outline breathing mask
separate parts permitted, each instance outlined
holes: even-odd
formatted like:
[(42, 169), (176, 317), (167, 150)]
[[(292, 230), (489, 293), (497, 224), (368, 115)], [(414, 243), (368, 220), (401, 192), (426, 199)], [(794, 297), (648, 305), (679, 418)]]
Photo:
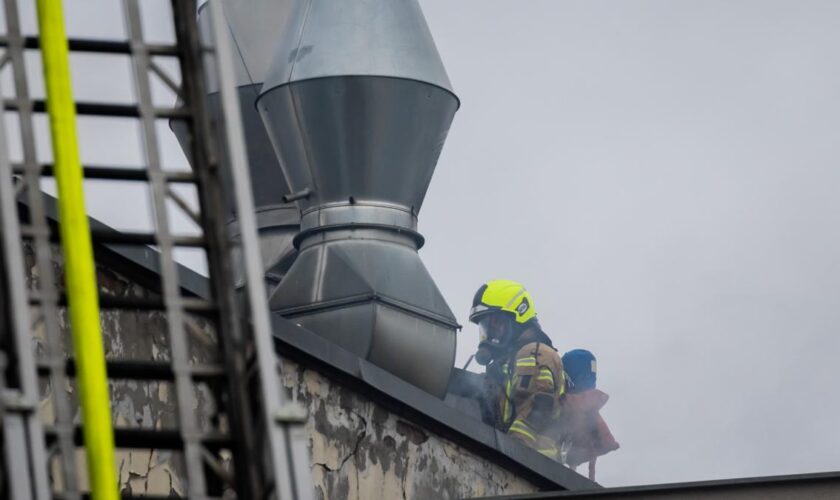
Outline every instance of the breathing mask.
[(479, 345), (475, 357), (476, 361), (481, 365), (486, 365), (509, 345), (515, 337), (516, 331), (513, 318), (509, 314), (503, 313), (490, 313), (477, 318), (479, 327)]

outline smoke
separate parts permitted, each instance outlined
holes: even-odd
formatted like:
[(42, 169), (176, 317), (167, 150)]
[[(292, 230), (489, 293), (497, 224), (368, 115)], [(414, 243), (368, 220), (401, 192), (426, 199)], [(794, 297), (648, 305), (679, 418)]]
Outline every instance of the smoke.
[[(421, 255), (456, 313), (465, 318), (475, 289), (485, 280), (503, 276), (522, 281), (533, 295), (541, 323), (561, 351), (584, 346), (599, 358), (599, 386), (613, 397), (602, 412), (623, 448), (598, 461), (598, 481), (610, 486), (833, 470), (840, 468), (836, 422), (840, 416), (834, 383), (840, 377), (837, 297), (840, 290), (837, 227), (840, 145), (840, 67), (837, 63), (839, 5), (834, 2), (730, 1), (533, 2), (480, 1), (447, 2), (424, 0), (423, 7), (462, 106), (450, 132), (421, 219), (428, 242)], [(468, 323), (459, 337), (458, 367), (477, 346), (477, 334)]]
[[(840, 292), (838, 221), (840, 173), (840, 67), (838, 63), (840, 4), (826, 0), (583, 1), (421, 0), (429, 25), (461, 103), (425, 201), (419, 229), (428, 239), (420, 255), (465, 329), (459, 333), (456, 366), (462, 366), (478, 344), (477, 332), (464, 319), (477, 286), (488, 279), (505, 276), (524, 282), (534, 297), (541, 322), (560, 350), (584, 346), (599, 356), (599, 385), (613, 397), (602, 412), (623, 448), (599, 460), (599, 481), (610, 486), (833, 470), (840, 468), (836, 381), (840, 379), (837, 296)], [(74, 88), (80, 98), (130, 99), (130, 69), (124, 61), (105, 66), (74, 62)], [(101, 38), (124, 37), (124, 27), (98, 21), (116, 16), (119, 1), (65, 1), (69, 34)], [(131, 227), (148, 214), (143, 194), (128, 194), (117, 187), (104, 187), (88, 200), (89, 213), (116, 227)], [(124, 166), (140, 161), (139, 149), (119, 147), (139, 133), (116, 124), (81, 124), (80, 133), (90, 135), (97, 147), (81, 151), (87, 161), (118, 156)], [(167, 166), (189, 168), (174, 138), (163, 123), (159, 136)], [(146, 29), (158, 40), (171, 31), (160, 11), (167, 3), (148, 1)], [(50, 158), (45, 123), (40, 122), (38, 140), (43, 162)], [(34, 2), (22, 2), (27, 33), (34, 33)], [(161, 88), (155, 95), (170, 105), (175, 99)], [(115, 82), (125, 82), (122, 93), (110, 94)], [(42, 95), (42, 85), (34, 78), (33, 95)], [(5, 92), (11, 83), (5, 71), (0, 82)], [(37, 60), (32, 60), (29, 75), (38, 75)]]

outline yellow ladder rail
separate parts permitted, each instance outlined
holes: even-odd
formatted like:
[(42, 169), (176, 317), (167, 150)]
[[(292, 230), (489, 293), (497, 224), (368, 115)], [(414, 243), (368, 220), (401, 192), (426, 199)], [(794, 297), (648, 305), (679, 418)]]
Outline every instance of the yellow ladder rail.
[(65, 31), (61, 0), (37, 0), (39, 32), (45, 78), (47, 103), (57, 184), (61, 243), (65, 264), (65, 276), (82, 414), (84, 440), (92, 498), (96, 500), (118, 500), (118, 484), (114, 455), (114, 441), (99, 313), (98, 292), (89, 225), (84, 202), (83, 177), (78, 148), (75, 105), (72, 92), (69, 66), (68, 43)]

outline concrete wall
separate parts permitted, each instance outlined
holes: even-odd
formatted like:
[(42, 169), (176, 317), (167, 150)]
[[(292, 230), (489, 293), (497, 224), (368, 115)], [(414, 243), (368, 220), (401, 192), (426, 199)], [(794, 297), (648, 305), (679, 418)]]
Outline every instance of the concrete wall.
[[(163, 360), (168, 359), (168, 352), (165, 316), (159, 312), (103, 311), (101, 315), (106, 355), (108, 359)], [(177, 417), (172, 384), (166, 383), (119, 380), (109, 383), (113, 413), (113, 426), (125, 428), (171, 429), (176, 427)], [(177, 454), (167, 450), (138, 449), (134, 450), (118, 450), (116, 458), (122, 492), (137, 494), (181, 495), (185, 492), (183, 463)], [(123, 297), (149, 297), (152, 293), (115, 272), (99, 267), (97, 273), (101, 293)], [(42, 399), (40, 409), (42, 420), (48, 427), (55, 422), (56, 408), (56, 389), (47, 378), (41, 377)], [(215, 341), (208, 328), (198, 324), (194, 327), (193, 360), (206, 359)], [(206, 421), (213, 413), (213, 397), (207, 389), (196, 387), (195, 409), (201, 420)], [(35, 350), (39, 355), (48, 351), (47, 333), (44, 322), (38, 319), (38, 312), (33, 310)], [(35, 287), (43, 274), (36, 265), (32, 249), (25, 245), (24, 250), (28, 285)], [(67, 312), (63, 309), (59, 317), (64, 354), (72, 351)], [(75, 423), (81, 421), (75, 384), (71, 381), (67, 386), (60, 389), (70, 400)], [(84, 466), (84, 455), (81, 449), (75, 454), (79, 480), (85, 489), (87, 482)], [(57, 492), (63, 490), (58, 458), (52, 457), (51, 472)], [(61, 282), (62, 268), (57, 258), (53, 268), (56, 278)]]
[[(317, 499), (430, 498), (453, 498), (534, 492), (536, 487), (512, 473), (413, 423), (388, 412), (380, 405), (309, 368), (284, 359), (283, 379), (292, 396), (308, 408), (310, 415), (307, 427), (311, 437), (312, 475)], [(167, 360), (169, 350), (163, 313), (106, 311), (101, 316), (108, 358)], [(118, 427), (173, 429), (177, 423), (173, 386), (169, 383), (125, 381), (111, 382), (114, 425)], [(178, 455), (161, 449), (119, 450), (117, 457), (121, 489), (126, 493), (182, 496), (185, 492), (184, 467)], [(147, 297), (153, 293), (119, 273), (99, 266), (98, 277), (102, 293), (124, 297)], [(188, 321), (192, 361), (211, 361), (217, 340), (210, 325), (198, 318)], [(196, 385), (194, 410), (203, 429), (208, 430), (224, 425), (216, 417), (216, 401), (209, 387)], [(47, 425), (55, 420), (54, 388), (43, 379), (41, 413)], [(30, 286), (41, 279), (30, 248), (24, 248)], [(35, 325), (36, 350), (45, 350), (45, 334), (42, 322)], [(72, 399), (76, 421), (80, 420), (76, 404), (76, 390), (72, 385), (61, 389)], [(71, 346), (65, 313), (60, 319), (66, 351)], [(61, 267), (57, 260), (54, 269), (60, 277)], [(53, 472), (57, 473), (58, 462), (53, 460)], [(83, 456), (78, 452), (79, 463), (83, 464)]]
[(285, 359), (284, 370), (284, 384), (293, 389), (293, 395), (309, 409), (310, 419), (307, 425), (312, 441), (313, 478), (318, 499), (427, 498), (457, 498), (536, 491), (534, 486), (505, 470), (424, 429), (385, 410), (376, 403), (329, 380), (319, 373)]

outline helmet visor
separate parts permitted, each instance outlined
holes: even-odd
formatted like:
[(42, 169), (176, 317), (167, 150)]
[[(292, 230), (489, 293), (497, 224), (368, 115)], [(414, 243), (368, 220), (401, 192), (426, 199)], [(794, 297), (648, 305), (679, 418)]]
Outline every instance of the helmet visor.
[(486, 314), (478, 319), (480, 343), (488, 343), (494, 346), (500, 346), (509, 338), (513, 331), (512, 319), (506, 314)]

